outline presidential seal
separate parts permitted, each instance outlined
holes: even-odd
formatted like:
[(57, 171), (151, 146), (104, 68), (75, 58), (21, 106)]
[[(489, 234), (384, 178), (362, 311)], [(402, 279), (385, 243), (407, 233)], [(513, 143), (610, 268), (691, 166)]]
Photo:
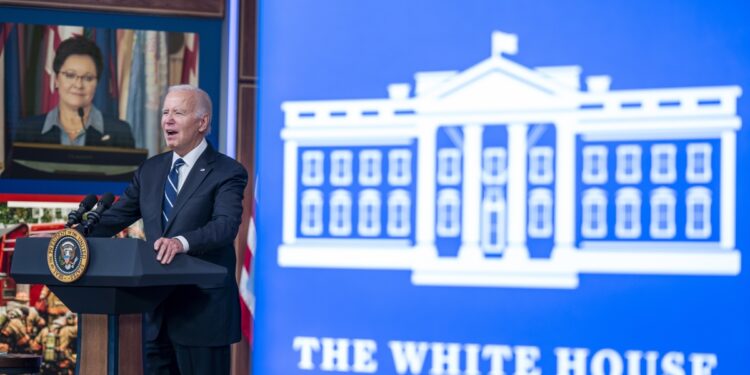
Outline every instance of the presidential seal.
[(48, 247), (47, 256), (47, 262), (51, 273), (59, 281), (67, 283), (72, 282), (80, 278), (86, 270), (89, 260), (89, 252), (88, 245), (84, 237), (77, 231), (73, 229), (67, 228), (56, 233), (51, 239)]

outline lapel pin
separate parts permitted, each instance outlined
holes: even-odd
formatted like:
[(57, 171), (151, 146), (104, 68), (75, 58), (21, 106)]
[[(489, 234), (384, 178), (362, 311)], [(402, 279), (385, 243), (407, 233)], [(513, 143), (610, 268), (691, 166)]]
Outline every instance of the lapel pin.
[(203, 172), (205, 171), (205, 168), (201, 168), (200, 171)]
[(101, 141), (106, 141), (110, 140), (110, 135), (108, 134), (104, 134), (106, 135), (102, 136)]

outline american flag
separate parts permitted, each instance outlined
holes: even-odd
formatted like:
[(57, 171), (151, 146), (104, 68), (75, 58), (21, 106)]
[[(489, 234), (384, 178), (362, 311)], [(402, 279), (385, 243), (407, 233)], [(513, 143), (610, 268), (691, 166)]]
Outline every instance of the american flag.
[(4, 24), (0, 24), (0, 55), (2, 54), (4, 50), (4, 46), (11, 32), (14, 25), (13, 23), (2, 23)]
[(243, 266), (240, 279), (240, 295), (243, 303), (241, 304), (242, 320), (241, 328), (244, 336), (252, 348), (252, 327), (254, 316), (255, 303), (254, 286), (255, 263), (254, 258), (256, 247), (256, 239), (255, 216), (257, 201), (257, 178), (256, 181), (253, 203), (250, 212), (246, 248)]
[(199, 54), (198, 47), (199, 49), (199, 35), (196, 33), (185, 33), (185, 45), (183, 59), (183, 63), (181, 81), (184, 84), (188, 84), (196, 86), (198, 85)]
[(56, 51), (62, 41), (75, 36), (83, 35), (83, 27), (71, 26), (47, 26), (44, 35), (44, 42), (46, 47), (44, 52), (44, 73), (42, 77), (42, 87), (41, 96), (42, 100), (41, 107), (41, 112), (46, 113), (53, 109), (58, 104), (59, 98), (58, 92), (55, 88), (55, 74), (53, 68), (53, 63)]

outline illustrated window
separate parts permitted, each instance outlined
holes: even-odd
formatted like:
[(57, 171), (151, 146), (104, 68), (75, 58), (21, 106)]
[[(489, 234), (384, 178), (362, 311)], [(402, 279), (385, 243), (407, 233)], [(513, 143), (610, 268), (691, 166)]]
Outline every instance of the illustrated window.
[(595, 188), (584, 191), (582, 202), (582, 236), (588, 238), (604, 238), (607, 234), (607, 222), (606, 218), (607, 204), (607, 198), (604, 190)]
[(686, 237), (692, 239), (705, 239), (710, 237), (712, 232), (711, 219), (711, 206), (712, 202), (710, 189), (702, 187), (694, 187), (687, 190), (686, 201), (687, 214), (686, 227)]
[(496, 185), (505, 184), (507, 179), (507, 152), (505, 148), (501, 147), (488, 147), (483, 150), (483, 161), (482, 180), (484, 184), (491, 185)]
[(368, 189), (361, 192), (359, 198), (358, 211), (359, 209), (358, 224), (358, 233), (362, 236), (378, 236), (381, 232), (380, 212), (381, 204), (380, 193), (373, 189)]
[(553, 228), (552, 223), (552, 214), (553, 204), (552, 193), (550, 189), (542, 188), (531, 189), (529, 196), (529, 214), (528, 233), (531, 238), (547, 238), (551, 236)]
[(332, 186), (349, 186), (352, 182), (352, 152), (347, 150), (337, 150), (330, 153), (331, 164), (330, 181)]
[(505, 246), (506, 242), (506, 208), (505, 199), (501, 188), (496, 187), (494, 188), (488, 188), (482, 203), (481, 243), (482, 248), (485, 252), (492, 253), (500, 253)]
[(322, 192), (316, 189), (308, 189), (303, 192), (301, 206), (301, 218), (300, 231), (303, 235), (310, 236), (317, 236), (322, 234), (323, 230), (323, 225), (322, 221), (323, 213), (323, 203)]
[(670, 239), (674, 237), (676, 232), (675, 219), (675, 206), (676, 202), (675, 193), (672, 189), (666, 188), (658, 188), (653, 191), (651, 197), (651, 214), (650, 233), (651, 237), (659, 239)]
[(634, 188), (622, 188), (617, 191), (616, 196), (616, 216), (615, 233), (616, 237), (629, 239), (641, 237), (641, 222), (640, 220), (642, 200), (640, 191)]
[(322, 151), (316, 150), (310, 150), (302, 152), (302, 184), (306, 186), (319, 186), (323, 184), (324, 178), (323, 172), (324, 154)]
[(676, 146), (672, 144), (658, 144), (651, 147), (651, 174), (650, 172), (651, 181), (655, 183), (673, 183), (676, 179)]
[(411, 200), (407, 190), (400, 189), (389, 193), (388, 202), (388, 213), (387, 232), (389, 236), (398, 237), (409, 236), (411, 229), (410, 220)]
[(641, 162), (641, 158), (642, 150), (640, 146), (636, 145), (622, 145), (617, 147), (616, 152), (617, 159), (616, 176), (616, 181), (621, 184), (633, 184), (641, 182), (642, 177)]
[(443, 148), (438, 151), (438, 158), (437, 179), (439, 184), (444, 185), (458, 185), (461, 180), (461, 154), (459, 149), (455, 148)]
[(397, 149), (395, 150), (391, 150), (388, 155), (389, 159), (388, 182), (390, 185), (397, 186), (404, 186), (410, 184), (412, 179), (411, 172), (411, 151), (407, 149)]
[(330, 203), (329, 231), (332, 236), (347, 236), (351, 234), (351, 193), (345, 190), (340, 189), (333, 192), (331, 196)]
[(441, 189), (438, 194), (437, 209), (436, 231), (438, 236), (445, 237), (457, 237), (460, 233), (460, 200), (458, 190), (454, 189)]
[(582, 178), (584, 183), (589, 184), (602, 184), (606, 182), (608, 177), (607, 168), (607, 157), (608, 151), (605, 146), (585, 146), (583, 149), (583, 165)]
[(712, 151), (712, 146), (707, 143), (694, 143), (687, 145), (687, 163), (686, 180), (690, 183), (707, 183), (711, 181), (712, 177), (711, 157)]
[(529, 152), (529, 181), (533, 184), (550, 184), (553, 180), (554, 176), (553, 171), (553, 150), (551, 147), (541, 146), (532, 147)]
[(375, 186), (380, 184), (382, 179), (381, 172), (382, 153), (378, 150), (362, 150), (359, 155), (359, 184), (365, 186)]

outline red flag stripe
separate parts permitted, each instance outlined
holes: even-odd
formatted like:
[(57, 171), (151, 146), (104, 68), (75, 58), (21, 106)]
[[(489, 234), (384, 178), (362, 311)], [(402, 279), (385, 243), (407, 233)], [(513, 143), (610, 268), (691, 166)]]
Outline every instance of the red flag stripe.
[(240, 285), (242, 321), (242, 330), (243, 334), (248, 341), (252, 348), (252, 327), (253, 323), (255, 306), (254, 283), (254, 256), (256, 248), (255, 208), (257, 204), (257, 184), (256, 186), (253, 203), (250, 209), (248, 231), (242, 271), (241, 272)]

